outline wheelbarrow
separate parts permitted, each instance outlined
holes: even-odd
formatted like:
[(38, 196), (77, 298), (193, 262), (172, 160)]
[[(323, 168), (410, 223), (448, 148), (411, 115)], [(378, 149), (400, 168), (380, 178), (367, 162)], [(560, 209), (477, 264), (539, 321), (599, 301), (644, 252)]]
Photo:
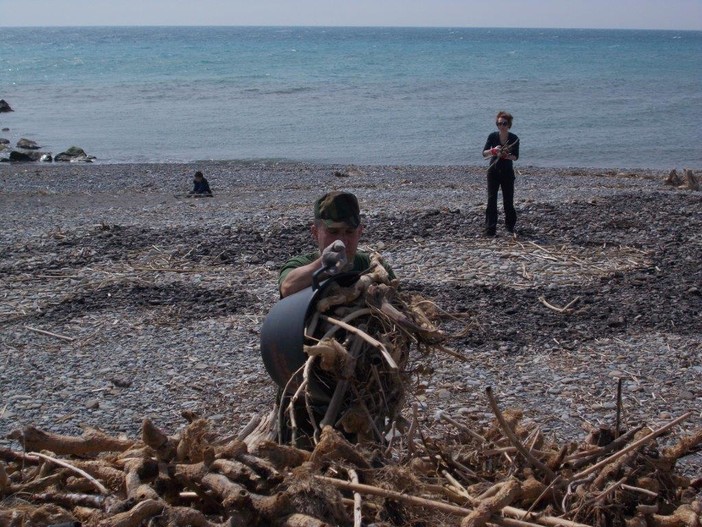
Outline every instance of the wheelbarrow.
[[(312, 286), (284, 298), (274, 305), (266, 317), (261, 328), (260, 341), (262, 358), (266, 369), (273, 381), (288, 395), (293, 395), (303, 380), (302, 369), (308, 357), (304, 350), (305, 332), (316, 309), (317, 302), (326, 296), (331, 285), (336, 283), (342, 287), (350, 287), (360, 278), (360, 273), (343, 273), (332, 276), (320, 283), (318, 275), (326, 269), (321, 269), (313, 275)], [(334, 390), (334, 384), (324, 377), (323, 372), (316, 372), (314, 376), (308, 380), (308, 390), (313, 399), (320, 402), (328, 402)]]

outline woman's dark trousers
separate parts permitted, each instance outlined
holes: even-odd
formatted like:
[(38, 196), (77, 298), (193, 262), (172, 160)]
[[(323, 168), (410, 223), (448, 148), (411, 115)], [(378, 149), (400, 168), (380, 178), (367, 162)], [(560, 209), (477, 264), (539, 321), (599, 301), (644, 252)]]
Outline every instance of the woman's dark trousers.
[(494, 235), (496, 231), (498, 213), (497, 206), (497, 198), (498, 192), (501, 187), (502, 193), (506, 227), (509, 232), (513, 232), (516, 223), (517, 217), (513, 202), (514, 196), (514, 184), (515, 178), (513, 174), (503, 174), (492, 172), (487, 175), (488, 189), (488, 198), (486, 212), (486, 219), (485, 232), (489, 235)]

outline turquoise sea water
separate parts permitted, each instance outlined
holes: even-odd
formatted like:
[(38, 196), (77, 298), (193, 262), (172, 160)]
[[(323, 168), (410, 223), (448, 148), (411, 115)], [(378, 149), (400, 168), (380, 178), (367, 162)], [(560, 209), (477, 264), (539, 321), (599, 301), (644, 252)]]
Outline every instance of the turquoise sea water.
[(0, 28), (0, 94), (16, 111), (0, 115), (0, 137), (33, 139), (54, 154), (76, 144), (103, 162), (138, 162), (273, 159), (368, 164), (481, 164), (480, 152), (498, 109), (509, 109), (516, 118), (512, 131), (521, 137), (521, 164), (543, 166), (702, 168), (702, 32), (682, 31), (400, 28), (166, 27), (138, 28)]

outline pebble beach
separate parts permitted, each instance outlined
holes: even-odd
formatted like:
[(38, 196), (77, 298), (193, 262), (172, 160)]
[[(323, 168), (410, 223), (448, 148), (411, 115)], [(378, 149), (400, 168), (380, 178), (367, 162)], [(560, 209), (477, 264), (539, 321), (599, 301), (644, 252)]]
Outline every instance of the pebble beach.
[[(519, 167), (515, 193), (518, 221), (516, 238), (499, 228), (496, 238), (482, 237), (485, 190), (483, 166), (358, 166), (273, 162), (210, 162), (187, 164), (0, 164), (0, 388), (0, 445), (9, 445), (8, 432), (31, 425), (54, 432), (75, 435), (90, 426), (115, 434), (137, 436), (144, 416), (171, 433), (186, 425), (182, 412), (201, 414), (222, 434), (237, 434), (254, 416), (271, 409), (276, 388), (261, 364), (258, 330), (277, 298), (277, 270), (288, 257), (312, 248), (309, 226), (314, 198), (332, 189), (348, 190), (358, 194), (365, 227), (362, 248), (379, 251), (399, 276), (402, 290), (423, 296), (437, 305), (449, 346), (466, 360), (443, 354), (423, 357), (431, 372), (417, 379), (411, 402), (419, 408), (423, 423), (432, 428), (440, 411), (467, 424), (491, 420), (484, 389), (490, 386), (503, 408), (519, 408), (547, 434), (576, 440), (600, 426), (612, 426), (618, 409), (624, 426), (643, 424), (656, 427), (689, 412), (678, 433), (702, 427), (702, 193), (667, 187), (664, 171)], [(204, 171), (215, 197), (186, 199), (195, 170)], [(687, 457), (688, 470), (702, 476), (702, 460), (698, 454)]]

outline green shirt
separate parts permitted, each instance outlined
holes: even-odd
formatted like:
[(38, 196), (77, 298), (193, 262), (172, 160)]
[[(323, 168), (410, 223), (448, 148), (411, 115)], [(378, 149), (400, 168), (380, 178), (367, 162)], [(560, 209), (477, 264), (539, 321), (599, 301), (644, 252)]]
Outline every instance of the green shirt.
[[(320, 257), (320, 253), (316, 252), (298, 256), (293, 258), (286, 262), (280, 271), (278, 283), (280, 289), (280, 287), (290, 271), (297, 268), (310, 264)], [(371, 264), (371, 259), (368, 253), (357, 251), (354, 258), (352, 272), (361, 272), (367, 270)], [(390, 279), (396, 278), (394, 272), (385, 262), (383, 265), (387, 271)]]

